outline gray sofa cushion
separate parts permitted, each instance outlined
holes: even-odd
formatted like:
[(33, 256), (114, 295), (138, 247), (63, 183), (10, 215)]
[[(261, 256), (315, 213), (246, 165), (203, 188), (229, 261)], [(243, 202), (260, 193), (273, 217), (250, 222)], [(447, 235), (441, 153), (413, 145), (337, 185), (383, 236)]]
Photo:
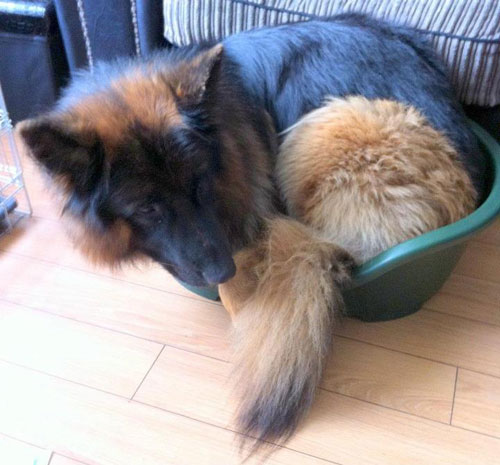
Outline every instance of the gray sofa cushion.
[(329, 16), (345, 12), (360, 12), (420, 30), (431, 42), (448, 67), (450, 77), (463, 103), (492, 106), (500, 103), (500, 0), (271, 0), (164, 0), (164, 36), (173, 45), (185, 45), (207, 41), (217, 41), (231, 34), (256, 27)]

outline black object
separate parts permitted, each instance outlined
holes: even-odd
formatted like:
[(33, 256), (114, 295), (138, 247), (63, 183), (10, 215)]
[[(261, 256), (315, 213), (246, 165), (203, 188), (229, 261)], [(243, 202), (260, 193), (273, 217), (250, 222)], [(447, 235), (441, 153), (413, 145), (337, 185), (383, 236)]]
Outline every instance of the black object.
[(55, 10), (51, 2), (47, 0), (34, 0), (26, 1), (12, 0), (6, 1), (0, 0), (0, 81), (9, 113), (13, 122), (35, 115), (49, 108), (57, 97), (60, 88), (68, 75), (66, 59), (56, 20)]
[(475, 105), (470, 105), (465, 107), (466, 112), (469, 117), (473, 120), (477, 122), (482, 126), (500, 143), (500, 104), (493, 107), (488, 107), (488, 108)]
[[(107, 60), (119, 56), (132, 56), (137, 54), (137, 45), (139, 45), (140, 53), (144, 55), (157, 48), (169, 45), (163, 36), (162, 0), (81, 0), (81, 11), (79, 11), (77, 1), (55, 0), (55, 7), (71, 74), (80, 68), (85, 68), (89, 66), (89, 50), (92, 61)], [(137, 21), (135, 30), (134, 23), (134, 13)], [(84, 33), (84, 29), (88, 39), (87, 44)], [(138, 44), (135, 43), (137, 34)]]

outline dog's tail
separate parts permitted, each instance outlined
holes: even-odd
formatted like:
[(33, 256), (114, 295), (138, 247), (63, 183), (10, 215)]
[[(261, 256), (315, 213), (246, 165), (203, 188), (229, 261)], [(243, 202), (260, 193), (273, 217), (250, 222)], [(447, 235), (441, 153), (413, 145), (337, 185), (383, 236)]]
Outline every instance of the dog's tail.
[(237, 275), (230, 281), (220, 287), (221, 300), (232, 315), (235, 331), (236, 348), (234, 361), (236, 386), (240, 403), (236, 420), (240, 431), (246, 435), (242, 444), (252, 443), (251, 453), (264, 444), (260, 441), (279, 443), (289, 438), (300, 420), (308, 411), (321, 378), (325, 360), (330, 348), (335, 317), (343, 311), (341, 287), (349, 282), (354, 262), (350, 255), (341, 248), (316, 238), (310, 229), (293, 220), (278, 218), (270, 221), (265, 236), (252, 247), (236, 255)]

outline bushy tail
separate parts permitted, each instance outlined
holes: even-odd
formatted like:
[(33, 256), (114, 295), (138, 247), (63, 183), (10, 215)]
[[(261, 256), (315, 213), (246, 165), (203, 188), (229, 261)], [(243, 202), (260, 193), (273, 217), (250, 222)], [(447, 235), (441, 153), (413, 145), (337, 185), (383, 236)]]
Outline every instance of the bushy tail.
[(219, 287), (222, 301), (233, 317), (235, 332), (235, 378), (239, 404), (236, 420), (240, 431), (246, 435), (242, 445), (252, 441), (251, 453), (262, 445), (262, 441), (278, 443), (287, 440), (310, 407), (322, 375), (325, 360), (330, 348), (335, 317), (344, 308), (340, 288), (350, 280), (353, 259), (343, 249), (315, 238), (311, 230), (295, 221), (280, 218), (269, 221), (266, 235), (252, 247), (236, 255), (237, 274), (232, 280)]

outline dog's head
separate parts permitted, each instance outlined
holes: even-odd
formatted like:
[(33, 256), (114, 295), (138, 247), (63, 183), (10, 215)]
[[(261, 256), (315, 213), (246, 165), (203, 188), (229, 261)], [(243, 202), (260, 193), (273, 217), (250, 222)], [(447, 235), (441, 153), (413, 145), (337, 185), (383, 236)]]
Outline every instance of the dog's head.
[(73, 99), (68, 103), (52, 113), (20, 124), (19, 131), (31, 154), (45, 169), (64, 195), (64, 212), (83, 226), (83, 232), (76, 241), (94, 260), (112, 265), (145, 254), (161, 264), (176, 277), (192, 285), (206, 285), (224, 282), (235, 273), (231, 247), (219, 215), (216, 192), (218, 175), (222, 169), (217, 139), (205, 101), (213, 83), (221, 50), (219, 45), (179, 64), (174, 70), (162, 71), (152, 65), (132, 68), (104, 88)]

